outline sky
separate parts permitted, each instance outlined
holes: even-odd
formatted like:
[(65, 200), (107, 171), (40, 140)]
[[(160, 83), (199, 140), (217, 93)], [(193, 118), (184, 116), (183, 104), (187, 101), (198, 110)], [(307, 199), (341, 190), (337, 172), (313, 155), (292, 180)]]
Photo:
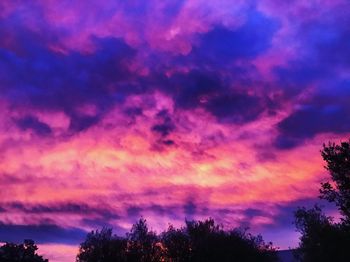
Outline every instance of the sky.
[[(293, 211), (299, 206), (311, 206), (318, 201), (319, 184), (328, 178), (320, 153), (323, 143), (344, 141), (350, 136), (350, 3), (346, 0), (234, 0), (100, 1), (36, 0), (31, 1), (1, 0), (0, 5), (0, 242), (11, 241), (20, 242), (25, 238), (33, 238), (39, 245), (41, 252), (54, 261), (73, 261), (79, 244), (90, 230), (110, 226), (120, 235), (124, 234), (139, 217), (143, 216), (154, 230), (161, 232), (171, 223), (177, 226), (183, 225), (185, 219), (203, 219), (211, 217), (226, 227), (247, 227), (282, 249), (298, 245), (298, 237), (293, 224)], [(333, 207), (325, 206), (330, 214), (337, 215)]]

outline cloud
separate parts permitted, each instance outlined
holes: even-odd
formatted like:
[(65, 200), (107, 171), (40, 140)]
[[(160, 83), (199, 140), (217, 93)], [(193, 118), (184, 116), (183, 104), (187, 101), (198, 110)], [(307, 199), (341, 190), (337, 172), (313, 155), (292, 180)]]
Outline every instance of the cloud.
[(247, 14), (246, 21), (241, 26), (232, 29), (221, 25), (214, 25), (214, 27), (205, 34), (200, 35), (199, 39), (199, 44), (194, 46), (190, 56), (193, 56), (198, 64), (205, 63), (212, 67), (214, 66), (226, 64), (239, 59), (250, 59), (255, 57), (267, 50), (271, 45), (272, 38), (278, 27), (278, 22), (272, 19), (267, 17), (263, 14), (253, 10)]
[(317, 134), (328, 133), (347, 134), (350, 130), (350, 119), (349, 115), (350, 109), (347, 99), (350, 95), (350, 82), (347, 78), (346, 80), (330, 81), (325, 82), (323, 87), (319, 87), (316, 91), (293, 112), (279, 123), (277, 127), (280, 133), (279, 137), (277, 137), (276, 144), (278, 148), (286, 149), (294, 147), (301, 144), (305, 140), (315, 137)]
[(8, 203), (2, 203), (1, 206), (6, 210), (13, 212), (21, 212), (29, 214), (50, 214), (54, 213), (59, 214), (76, 214), (89, 216), (96, 215), (102, 217), (106, 220), (116, 219), (120, 217), (112, 210), (106, 207), (102, 208), (98, 206), (93, 206), (86, 203), (77, 203), (71, 202), (64, 203), (38, 204), (34, 204), (18, 202), (10, 202)]
[[(347, 71), (350, 65), (344, 58), (349, 55), (350, 47), (345, 44), (350, 37), (350, 32), (344, 23), (348, 18), (348, 12), (343, 10), (348, 10), (348, 4), (340, 1), (326, 8), (316, 7), (312, 16), (300, 20), (298, 25), (293, 33), (297, 39), (296, 43), (300, 49), (297, 56), (284, 66), (275, 67), (274, 71), (287, 101), (293, 101), (294, 107), (290, 114), (280, 121), (277, 126), (279, 134), (275, 141), (276, 147), (282, 149), (291, 149), (302, 144), (320, 134), (346, 134), (350, 132), (349, 117), (350, 108), (345, 100), (350, 97), (349, 88), (349, 77), (342, 72)], [(331, 15), (335, 13), (340, 15)]]
[(22, 130), (24, 131), (28, 130), (32, 130), (35, 133), (40, 136), (46, 136), (51, 134), (52, 132), (50, 126), (40, 121), (35, 117), (29, 115), (15, 120), (16, 125)]
[(262, 99), (256, 96), (252, 95), (244, 94), (232, 94), (228, 94), (217, 97), (215, 97), (207, 102), (206, 108), (216, 116), (220, 121), (225, 122), (238, 123), (238, 124), (247, 122), (255, 120), (265, 109)]
[(157, 133), (163, 137), (164, 137), (168, 136), (171, 132), (175, 130), (175, 126), (168, 112), (169, 111), (163, 110), (159, 112), (158, 112), (156, 116), (160, 121), (160, 123), (153, 125), (151, 129), (153, 132)]
[[(53, 51), (50, 47), (50, 40), (45, 39), (45, 35), (32, 32), (19, 22), (12, 23), (11, 17), (2, 21), (0, 27), (0, 32), (7, 37), (11, 26), (12, 39), (18, 46), (0, 49), (1, 62), (0, 87), (4, 98), (12, 104), (14, 109), (28, 107), (37, 110), (65, 112), (71, 119), (70, 130), (76, 132), (82, 131), (97, 123), (102, 115), (113, 106), (123, 101), (127, 89), (120, 88), (118, 84), (124, 81), (129, 77), (128, 64), (136, 52), (121, 39), (108, 37), (104, 38), (91, 37), (95, 47), (94, 53), (84, 54), (72, 51), (65, 53)], [(49, 133), (49, 127), (38, 121), (32, 116), (16, 121), (21, 129), (31, 129), (37, 132)], [(86, 115), (79, 113), (79, 108), (87, 105), (92, 105), (96, 107), (95, 115)]]
[(36, 243), (56, 243), (73, 244), (77, 244), (83, 240), (87, 233), (87, 232), (77, 228), (63, 228), (59, 226), (55, 225), (48, 224), (34, 225), (18, 225), (6, 224), (0, 223), (0, 242), (10, 242), (21, 243), (25, 239), (34, 239)]

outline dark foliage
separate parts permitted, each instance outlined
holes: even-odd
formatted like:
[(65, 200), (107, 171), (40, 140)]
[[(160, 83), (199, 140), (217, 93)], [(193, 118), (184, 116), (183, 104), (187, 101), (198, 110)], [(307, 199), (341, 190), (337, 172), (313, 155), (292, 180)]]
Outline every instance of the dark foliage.
[(190, 240), (187, 233), (185, 228), (176, 229), (173, 225), (169, 225), (167, 231), (163, 232), (161, 236), (161, 240), (164, 247), (166, 251), (166, 254), (169, 259), (170, 260), (176, 262), (185, 262), (190, 261), (191, 257)]
[(330, 142), (327, 147), (325, 144), (321, 153), (323, 158), (326, 162), (326, 168), (329, 172), (332, 180), (332, 182), (321, 183), (320, 197), (336, 204), (340, 212), (343, 216), (339, 223), (335, 223), (331, 217), (327, 217), (318, 205), (313, 208), (308, 210), (304, 208), (299, 208), (295, 213), (295, 224), (297, 229), (301, 234), (299, 247), (295, 253), (296, 258), (301, 261), (321, 261), (334, 261), (341, 262), (350, 261), (350, 226), (349, 222), (350, 214), (350, 146), (348, 142), (344, 142), (339, 145)]
[(155, 262), (159, 261), (174, 262), (200, 261), (277, 261), (276, 253), (271, 243), (265, 244), (261, 236), (254, 236), (243, 231), (237, 230), (224, 231), (222, 227), (216, 224), (213, 219), (208, 219), (204, 221), (186, 221), (186, 226), (176, 230), (171, 224), (168, 229), (159, 236), (152, 231), (149, 230), (145, 219), (140, 219), (137, 223), (133, 225), (131, 231), (122, 239), (112, 235), (112, 229), (105, 229), (88, 234), (86, 241), (81, 244), (80, 251), (77, 257), (77, 261), (133, 261)]
[(3, 262), (47, 262), (49, 261), (36, 253), (38, 249), (33, 240), (24, 240), (24, 243), (22, 244), (7, 243), (0, 247), (0, 261)]
[(347, 222), (350, 222), (350, 146), (349, 142), (343, 142), (339, 145), (329, 143), (328, 147), (325, 144), (322, 152), (322, 156), (326, 163), (326, 167), (330, 174), (332, 181), (332, 183), (329, 182), (323, 183), (321, 189), (320, 188), (321, 197), (327, 200), (336, 204)]
[(334, 261), (341, 262), (350, 261), (350, 252), (349, 248), (350, 244), (350, 227), (343, 223), (333, 223), (332, 218), (325, 216), (322, 212), (321, 207), (316, 206), (309, 210), (302, 208), (298, 209), (295, 213), (295, 222), (297, 229), (301, 234), (299, 249), (295, 253), (296, 257), (301, 261)]
[(79, 253), (77, 257), (77, 261), (86, 262), (105, 261), (103, 262), (120, 261), (126, 261), (126, 256), (125, 252), (127, 245), (127, 241), (117, 236), (112, 234), (112, 229), (104, 228), (100, 231), (96, 230), (88, 234), (85, 241), (81, 244), (79, 249)]
[(213, 219), (208, 219), (204, 221), (186, 221), (186, 231), (189, 237), (191, 253), (191, 261), (251, 261), (275, 261), (275, 257), (274, 250), (271, 243), (265, 245), (265, 243), (260, 235), (256, 236), (249, 234), (244, 230), (237, 230), (224, 231), (222, 227), (218, 225), (216, 225)]
[(138, 262), (151, 262), (162, 261), (163, 255), (163, 249), (161, 244), (158, 239), (158, 237), (154, 232), (149, 230), (145, 219), (141, 218), (137, 223), (132, 226), (130, 233), (127, 234), (128, 245), (127, 250), (127, 261)]

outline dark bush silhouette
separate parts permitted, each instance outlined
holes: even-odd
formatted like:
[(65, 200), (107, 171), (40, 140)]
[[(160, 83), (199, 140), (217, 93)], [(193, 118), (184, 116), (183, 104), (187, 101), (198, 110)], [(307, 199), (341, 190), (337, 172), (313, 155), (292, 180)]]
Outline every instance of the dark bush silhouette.
[(326, 168), (329, 172), (332, 180), (332, 182), (321, 183), (320, 197), (336, 204), (343, 217), (340, 223), (335, 223), (331, 217), (327, 217), (318, 205), (313, 208), (308, 210), (304, 208), (299, 208), (295, 213), (295, 224), (297, 229), (301, 234), (299, 246), (295, 253), (296, 258), (301, 261), (334, 261), (341, 262), (350, 261), (350, 197), (350, 146), (348, 142), (343, 142), (339, 145), (330, 142), (327, 147), (325, 144), (321, 153), (323, 158), (326, 162)]
[(178, 229), (171, 226), (164, 232), (157, 236), (155, 232), (149, 230), (145, 219), (141, 218), (137, 223), (133, 225), (131, 230), (123, 240), (112, 234), (112, 229), (106, 229), (88, 234), (86, 241), (81, 244), (80, 251), (77, 257), (77, 261), (129, 261), (134, 262), (138, 261), (149, 262), (163, 261), (174, 262), (197, 261), (244, 261), (248, 262), (253, 261), (277, 261), (276, 253), (271, 243), (265, 244), (261, 236), (254, 236), (241, 230), (236, 230), (224, 231), (223, 227), (216, 224), (213, 219), (208, 219), (204, 221), (186, 221), (186, 226)]
[(0, 261), (3, 262), (47, 262), (49, 261), (36, 253), (38, 249), (33, 240), (24, 240), (24, 243), (22, 244), (7, 243), (0, 247)]

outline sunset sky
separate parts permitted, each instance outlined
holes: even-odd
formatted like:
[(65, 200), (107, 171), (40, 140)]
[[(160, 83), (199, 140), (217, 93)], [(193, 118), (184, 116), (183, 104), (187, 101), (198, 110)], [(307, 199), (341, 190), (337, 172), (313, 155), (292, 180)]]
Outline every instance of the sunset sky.
[[(297, 246), (298, 237), (293, 224), (293, 211), (299, 206), (310, 206), (318, 201), (319, 183), (328, 178), (320, 153), (323, 143), (330, 141), (338, 142), (350, 137), (350, 4), (348, 0), (215, 0), (129, 1), (103, 0), (95, 1), (41, 0), (31, 1), (1, 0), (0, 5), (0, 242), (11, 241), (19, 242), (30, 237), (39, 243), (40, 251), (54, 261), (73, 261), (79, 244), (90, 230), (110, 225), (121, 236), (142, 215), (158, 233), (167, 228), (169, 222), (177, 226), (183, 225), (185, 219), (201, 219), (212, 217), (227, 228), (240, 226), (249, 228), (282, 249)], [(337, 215), (331, 206), (326, 206), (329, 214)]]

